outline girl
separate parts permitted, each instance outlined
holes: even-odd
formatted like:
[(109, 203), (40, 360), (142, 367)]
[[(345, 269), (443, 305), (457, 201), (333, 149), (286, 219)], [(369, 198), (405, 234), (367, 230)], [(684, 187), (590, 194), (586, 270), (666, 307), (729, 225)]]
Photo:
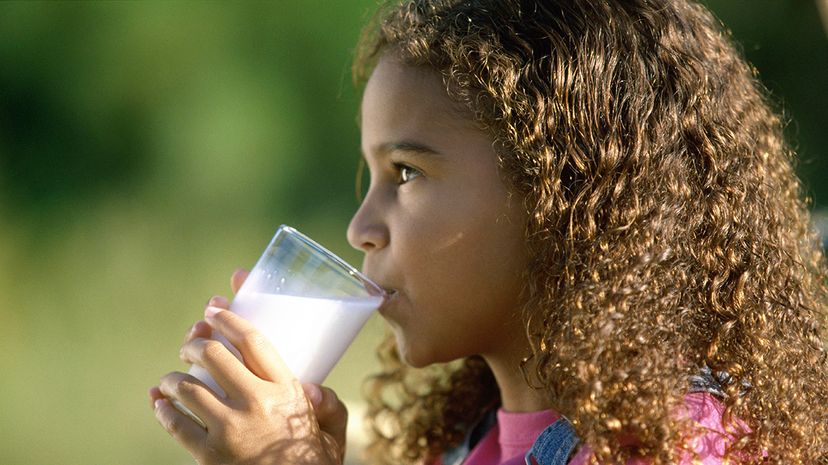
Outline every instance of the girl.
[[(362, 148), (371, 176), (369, 191), (347, 230), (350, 243), (365, 252), (364, 271), (394, 294), (381, 310), (393, 332), (379, 349), (383, 370), (367, 380), (368, 421), (374, 436), (366, 455), (371, 464), (486, 464), (685, 463), (828, 463), (828, 357), (825, 350), (828, 267), (813, 231), (778, 117), (771, 112), (762, 88), (710, 12), (688, 0), (414, 0), (383, 7), (362, 38), (355, 66), (357, 79), (365, 84), (361, 116)], [(219, 400), (195, 379), (179, 372), (168, 375), (150, 392), (159, 422), (203, 464), (342, 463), (346, 411), (331, 390), (313, 385), (299, 386), (258, 333), (226, 309), (227, 300), (216, 296), (182, 348), (182, 359), (207, 367), (229, 395)], [(213, 329), (223, 333), (242, 351), (244, 364), (208, 336)], [(205, 420), (205, 430), (170, 406), (177, 399)], [(245, 276), (237, 272), (234, 289)]]

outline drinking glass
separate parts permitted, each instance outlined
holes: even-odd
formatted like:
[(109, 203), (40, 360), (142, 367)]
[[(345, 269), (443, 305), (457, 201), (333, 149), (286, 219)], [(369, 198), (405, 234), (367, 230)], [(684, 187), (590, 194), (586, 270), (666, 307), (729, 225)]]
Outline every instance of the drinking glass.
[[(281, 225), (231, 303), (230, 310), (249, 321), (272, 343), (285, 363), (300, 382), (322, 383), (364, 324), (386, 297), (384, 290), (346, 262), (292, 227)], [(220, 396), (226, 395), (205, 369), (194, 364), (188, 372), (203, 382)], [(222, 342), (241, 360), (239, 352), (220, 334), (214, 334), (214, 338)], [(176, 402), (177, 407), (201, 423), (193, 413)]]

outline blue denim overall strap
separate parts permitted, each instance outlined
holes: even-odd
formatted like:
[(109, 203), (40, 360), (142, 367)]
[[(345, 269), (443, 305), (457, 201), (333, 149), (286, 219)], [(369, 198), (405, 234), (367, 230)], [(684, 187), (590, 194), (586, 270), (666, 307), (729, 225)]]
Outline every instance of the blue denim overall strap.
[(442, 458), (443, 465), (460, 465), (465, 459), (476, 445), (497, 423), (496, 408), (486, 413), (480, 421), (473, 426), (461, 444), (443, 453)]
[(525, 456), (526, 465), (565, 465), (569, 462), (571, 454), (580, 441), (569, 421), (565, 417), (561, 417), (541, 433)]
[[(526, 465), (566, 465), (580, 440), (577, 436), (570, 422), (566, 418), (561, 417), (541, 433), (525, 456)], [(460, 465), (475, 446), (497, 422), (496, 409), (487, 413), (472, 429), (460, 445), (445, 452), (442, 457), (444, 465)], [(714, 372), (704, 364), (700, 370), (698, 375), (690, 376), (688, 392), (706, 392), (719, 397), (725, 397), (723, 386), (734, 382), (728, 372)], [(743, 390), (750, 388), (750, 383), (742, 382)]]

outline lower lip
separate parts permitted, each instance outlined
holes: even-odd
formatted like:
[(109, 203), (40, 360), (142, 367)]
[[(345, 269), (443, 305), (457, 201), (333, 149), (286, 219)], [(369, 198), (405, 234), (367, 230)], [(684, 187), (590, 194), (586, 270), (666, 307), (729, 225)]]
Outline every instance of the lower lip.
[(390, 306), (395, 304), (399, 298), (399, 292), (395, 290), (396, 291), (389, 292), (386, 297), (384, 301), (378, 309), (379, 313), (384, 316), (387, 312), (389, 310)]

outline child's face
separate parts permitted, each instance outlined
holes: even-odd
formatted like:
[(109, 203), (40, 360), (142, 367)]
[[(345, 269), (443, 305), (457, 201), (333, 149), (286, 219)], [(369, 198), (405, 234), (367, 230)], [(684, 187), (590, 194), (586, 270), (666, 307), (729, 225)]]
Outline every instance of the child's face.
[(370, 189), (348, 228), (349, 243), (365, 252), (364, 272), (384, 287), (396, 290), (396, 296), (380, 310), (395, 332), (402, 359), (416, 367), (476, 354), (485, 355), (514, 349), (516, 341), (526, 341), (518, 318), (522, 273), (527, 263), (524, 234), (525, 219), (520, 197), (511, 197), (500, 177), (491, 137), (453, 107), (440, 77), (433, 71), (405, 66), (387, 56), (381, 59), (366, 87), (362, 104), (362, 148), (371, 176)]

